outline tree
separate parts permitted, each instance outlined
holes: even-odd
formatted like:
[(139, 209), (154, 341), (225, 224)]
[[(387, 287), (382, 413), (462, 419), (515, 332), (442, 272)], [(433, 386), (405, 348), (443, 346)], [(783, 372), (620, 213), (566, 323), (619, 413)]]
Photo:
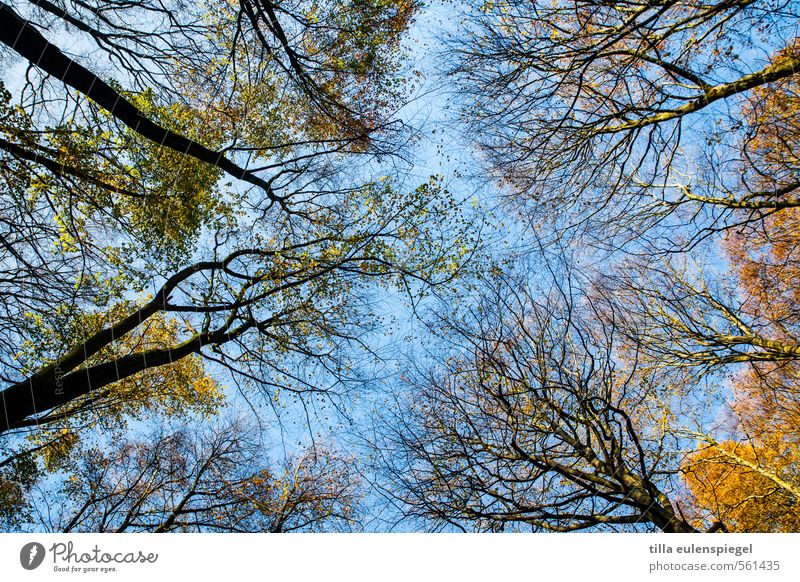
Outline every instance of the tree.
[(706, 386), (707, 400), (712, 401), (718, 387), (728, 387), (729, 393), (711, 417), (684, 418), (684, 435), (696, 440), (698, 450), (683, 461), (682, 472), (689, 489), (686, 513), (693, 513), (692, 521), (698, 528), (714, 524), (727, 531), (795, 531), (797, 527), (798, 476), (796, 454), (800, 399), (798, 367), (799, 363), (796, 273), (794, 250), (797, 244), (796, 209), (786, 209), (764, 219), (757, 228), (751, 225), (729, 232), (724, 243), (729, 269), (724, 278), (701, 272), (690, 276), (691, 268), (678, 269), (669, 262), (660, 267), (628, 268), (624, 274), (600, 279), (604, 297), (612, 297), (617, 318), (624, 314), (623, 334), (629, 347), (641, 353), (642, 364), (656, 374), (681, 373)]
[[(238, 135), (237, 108), (246, 107), (256, 114), (280, 104), (263, 100), (282, 84), (288, 91), (287, 102), (300, 107), (301, 116), (311, 120), (311, 136), (325, 143), (325, 137), (345, 143), (333, 146), (334, 151), (368, 139), (381, 123), (381, 114), (398, 94), (384, 74), (396, 67), (397, 43), (417, 8), (411, 2), (354, 2), (343, 5), (315, 3), (278, 6), (271, 2), (243, 0), (233, 7), (225, 2), (212, 2), (198, 12), (180, 3), (165, 4), (154, 2), (88, 4), (69, 0), (32, 0), (25, 7), (44, 22), (55, 19), (73, 33), (96, 45), (122, 73), (132, 76), (134, 81), (174, 96), (192, 87), (198, 99), (213, 98), (213, 102), (201, 102), (204, 109), (232, 115), (234, 142), (243, 141), (242, 151), (264, 155), (293, 145), (261, 141), (281, 134), (271, 127), (263, 134)], [(237, 152), (236, 144), (222, 152), (159, 123), (121, 91), (61, 51), (39, 31), (45, 27), (2, 4), (3, 23), (0, 40), (40, 70), (91, 99), (121, 123), (152, 142), (209, 164), (232, 176), (259, 187), (271, 202), (279, 200), (270, 182), (225, 156), (227, 151)], [(320, 117), (325, 119), (327, 136), (320, 135)], [(255, 86), (268, 95), (252, 94)], [(353, 125), (362, 126), (354, 134)]]
[[(364, 218), (351, 223), (328, 224), (305, 240), (273, 251), (262, 247), (242, 248), (218, 259), (198, 262), (173, 274), (149, 301), (128, 310), (128, 314), (72, 341), (70, 351), (54, 351), (49, 363), (2, 391), (6, 415), (0, 425), (3, 430), (26, 423), (27, 417), (38, 415), (151, 368), (166, 365), (199, 353), (249, 380), (268, 385), (285, 379), (303, 389), (303, 378), (290, 373), (278, 356), (297, 354), (320, 363), (332, 372), (342, 368), (339, 357), (344, 343), (357, 340), (353, 330), (367, 317), (356, 317), (357, 297), (350, 293), (356, 279), (392, 278), (429, 280), (426, 273), (448, 279), (453, 271), (442, 261), (451, 250), (438, 248), (437, 236), (430, 225), (412, 225), (424, 208), (441, 217), (436, 208), (448, 202), (444, 196), (433, 202), (426, 187), (417, 191), (416, 202), (397, 212), (396, 195), (386, 186), (382, 191), (366, 190), (357, 206), (366, 207)], [(134, 349), (120, 351), (116, 348), (126, 335), (167, 315), (181, 315), (182, 337), (163, 339), (159, 345), (136, 345)], [(410, 249), (396, 248), (397, 228), (402, 228), (415, 239)], [(339, 210), (348, 221), (359, 211), (342, 206)], [(379, 212), (385, 222), (372, 231), (371, 219)], [(46, 346), (38, 345), (36, 353), (40, 356)], [(368, 232), (361, 230), (367, 222)]]
[(255, 429), (215, 421), (231, 396), (276, 414), (296, 402), (311, 431), (317, 402), (344, 410), (352, 387), (378, 383), (363, 361), (380, 358), (375, 332), (383, 329), (396, 293), (408, 299), (415, 317), (436, 306), (390, 407), (374, 406), (382, 424), (371, 440), (384, 482), (375, 484), (415, 527), (498, 530), (790, 531), (797, 528), (800, 333), (797, 248), (800, 199), (797, 4), (780, 0), (624, 2), (506, 0), (460, 4), (465, 24), (449, 39), (447, 65), (465, 132), (478, 147), (487, 174), (520, 212), (512, 250), (478, 254), (482, 226), (440, 177), (411, 178), (416, 129), (405, 120), (417, 81), (406, 40), (421, 5), (413, 0), (205, 0), (24, 0), (0, 4), (0, 358), (0, 528), (58, 531), (270, 531), (350, 529), (358, 517), (354, 459), (338, 453), (338, 441), (269, 459)]
[[(2, 282), (6, 306), (2, 323), (3, 410), (0, 431), (61, 419), (89, 403), (124, 392), (156, 369), (200, 357), (230, 371), (235, 382), (271, 393), (281, 386), (298, 393), (319, 392), (326, 375), (333, 385), (342, 380), (348, 352), (375, 323), (365, 296), (380, 285), (396, 285), (408, 293), (451, 278), (470, 246), (470, 235), (451, 237), (450, 225), (466, 234), (470, 226), (454, 213), (455, 201), (435, 179), (408, 192), (367, 166), (378, 155), (394, 154), (392, 112), (403, 100), (400, 39), (417, 7), (407, 2), (304, 3), (275, 5), (269, 2), (211, 3), (196, 9), (181, 4), (49, 2), (38, 0), (13, 8), (2, 4), (2, 41), (31, 65), (17, 103), (4, 92), (2, 158), (7, 232), (3, 249), (10, 269)], [(105, 79), (46, 39), (50, 22), (97, 50), (112, 76)]]
[(211, 429), (192, 430), (185, 428), (169, 432), (163, 428), (152, 428), (141, 438), (84, 445), (60, 462), (59, 471), (52, 476), (60, 481), (58, 487), (30, 494), (31, 511), (47, 531), (66, 532), (162, 532), (183, 531), (264, 532), (313, 531), (324, 529), (349, 529), (356, 519), (358, 483), (349, 470), (346, 460), (320, 447), (310, 449), (274, 468), (265, 465), (264, 453), (251, 429), (235, 421)]
[[(438, 178), (409, 186), (399, 176), (409, 129), (396, 115), (410, 94), (402, 40), (419, 6), (406, 0), (337, 2), (211, 1), (197, 5), (180, 1), (90, 2), (67, 0), (33, 0), (0, 5), (0, 57), (5, 65), (0, 94), (0, 362), (1, 433), (0, 514), (4, 528), (18, 529), (34, 518), (52, 530), (170, 530), (280, 531), (351, 527), (355, 482), (342, 458), (321, 449), (298, 454), (277, 470), (256, 457), (248, 437), (226, 432), (150, 432), (137, 439), (128, 432), (130, 425), (191, 419), (203, 424), (218, 413), (231, 385), (247, 398), (256, 393), (278, 412), (287, 401), (334, 393), (360, 379), (352, 359), (373, 352), (367, 335), (382, 325), (372, 294), (392, 288), (413, 297), (454, 278), (475, 241), (473, 226), (459, 214), (458, 203)], [(47, 494), (31, 502), (31, 492), (61, 481), (60, 508), (52, 523), (45, 520)], [(146, 481), (160, 484), (153, 490), (139, 486)]]
[[(422, 396), (409, 405), (410, 422), (400, 413), (387, 426), (398, 448), (387, 469), (411, 515), (458, 527), (567, 530), (644, 523), (669, 531), (790, 530), (796, 527), (796, 428), (788, 412), (797, 409), (798, 328), (795, 261), (797, 194), (797, 13), (794, 4), (764, 2), (556, 3), (514, 1), (468, 4), (465, 30), (450, 43), (460, 57), (452, 73), (460, 87), (462, 117), (506, 193), (529, 214), (542, 259), (566, 241), (576, 250), (594, 244), (615, 252), (597, 255), (617, 267), (589, 275), (591, 285), (528, 292), (513, 280), (486, 289), (465, 315), (444, 319), (438, 339), (455, 350), (410, 383)], [(717, 414), (736, 416), (730, 431), (708, 426)], [(689, 254), (701, 244), (713, 256), (702, 266)], [(724, 257), (712, 254), (723, 237)], [(716, 400), (729, 389), (731, 402)]]
[(571, 232), (608, 249), (625, 242), (655, 250), (681, 250), (716, 232), (762, 218), (780, 208), (797, 206), (796, 179), (784, 179), (797, 168), (791, 158), (784, 158), (779, 174), (751, 154), (763, 155), (764, 144), (780, 125), (762, 118), (761, 110), (774, 108), (782, 92), (794, 93), (798, 56), (793, 28), (797, 18), (796, 5), (784, 2), (643, 2), (603, 3), (579, 1), (555, 3), (522, 0), (468, 4), (464, 34), (458, 34), (450, 45), (461, 57), (452, 72), (465, 98), (462, 115), (496, 175), (537, 225), (548, 224), (560, 235)]
[(698, 451), (687, 458), (682, 469), (691, 494), (697, 522), (713, 521), (725, 527), (726, 531), (755, 532), (795, 532), (799, 527), (800, 476), (797, 471), (800, 418), (800, 400), (798, 396), (798, 367), (796, 361), (781, 365), (756, 366), (740, 375), (735, 385), (736, 399), (732, 409), (732, 434), (724, 440), (702, 433), (695, 435), (698, 441)]
[(536, 531), (569, 531), (589, 529), (659, 529), (669, 532), (695, 532), (673, 500), (680, 460), (677, 437), (670, 432), (669, 421), (673, 413), (665, 395), (675, 388), (638, 373), (635, 361), (619, 362), (614, 328), (598, 325), (598, 313), (579, 299), (578, 288), (556, 284), (534, 296), (519, 282), (500, 276), (485, 286), (480, 303), (453, 317), (443, 316), (435, 325), (442, 342), (454, 347), (433, 367), (412, 378), (409, 410), (389, 419), (380, 438), (393, 444), (384, 458), (389, 482), (385, 490), (403, 503), (405, 516), (430, 520), (434, 525), (494, 531), (527, 528)]
[[(797, 531), (800, 487), (797, 471), (797, 435), (800, 430), (800, 356), (798, 336), (797, 289), (794, 282), (798, 273), (794, 252), (798, 244), (796, 209), (788, 209), (765, 219), (763, 228), (741, 230), (731, 233), (725, 244), (743, 301), (743, 308), (754, 321), (768, 330), (773, 339), (766, 347), (739, 356), (749, 367), (738, 371), (733, 382), (734, 399), (731, 411), (733, 430), (731, 435), (724, 439), (705, 434), (697, 435), (700, 450), (685, 461), (685, 474), (701, 519), (713, 519), (726, 526), (729, 531)], [(786, 132), (786, 141), (775, 141), (763, 159), (781, 163), (791, 159), (787, 148), (792, 145), (791, 132)], [(771, 156), (780, 150), (781, 161)]]

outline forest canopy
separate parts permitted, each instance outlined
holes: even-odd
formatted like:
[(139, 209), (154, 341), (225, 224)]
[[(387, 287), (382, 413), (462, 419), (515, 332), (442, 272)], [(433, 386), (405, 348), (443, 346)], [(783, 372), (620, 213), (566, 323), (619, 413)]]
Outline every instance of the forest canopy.
[(800, 261), (800, 68), (800, 3), (779, 0), (638, 2), (417, 0), (20, 0), (0, 9), (0, 530), (61, 532), (202, 531), (541, 531), (800, 532)]

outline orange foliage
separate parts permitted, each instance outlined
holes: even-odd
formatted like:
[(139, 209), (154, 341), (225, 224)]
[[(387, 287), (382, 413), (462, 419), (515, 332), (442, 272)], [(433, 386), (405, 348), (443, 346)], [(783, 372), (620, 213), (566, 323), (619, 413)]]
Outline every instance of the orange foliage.
[(708, 439), (699, 450), (688, 458), (683, 467), (684, 478), (692, 495), (696, 522), (709, 521), (721, 522), (728, 530), (745, 532), (800, 531), (800, 401), (798, 387), (800, 364), (792, 362), (778, 365), (774, 364), (754, 366), (739, 376), (736, 388), (736, 401), (733, 410), (742, 439), (717, 442)]
[[(738, 435), (736, 439), (719, 442), (701, 437), (701, 447), (683, 465), (684, 477), (691, 493), (697, 522), (719, 521), (730, 531), (756, 532), (777, 531), (800, 531), (800, 362), (787, 357), (782, 361), (755, 361), (737, 375), (734, 387), (735, 402), (731, 409)], [(789, 345), (800, 345), (800, 208), (794, 207), (768, 213), (757, 224), (729, 232), (724, 247), (744, 300), (743, 307), (761, 329), (769, 330), (769, 336)], [(800, 180), (800, 94), (795, 76), (755, 90), (746, 117), (750, 127), (750, 138), (742, 148), (754, 175), (757, 188), (768, 192), (787, 187), (789, 193)], [(778, 59), (794, 56), (800, 47), (796, 41), (778, 55)]]
[[(755, 171), (757, 185), (765, 190), (774, 189), (799, 182), (800, 176), (800, 92), (796, 76), (790, 76), (768, 85), (763, 85), (754, 89), (744, 112), (748, 130), (748, 137), (743, 144), (743, 153), (748, 165)], [(800, 52), (800, 39), (796, 39), (774, 57), (773, 64), (796, 58)]]

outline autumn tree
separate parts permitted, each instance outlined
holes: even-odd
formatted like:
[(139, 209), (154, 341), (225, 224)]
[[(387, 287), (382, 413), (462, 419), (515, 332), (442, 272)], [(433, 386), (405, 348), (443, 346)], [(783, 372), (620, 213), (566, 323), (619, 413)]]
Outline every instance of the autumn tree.
[(56, 532), (169, 532), (173, 531), (276, 532), (350, 529), (357, 518), (358, 484), (344, 459), (318, 445), (280, 463), (270, 462), (253, 429), (234, 420), (205, 429), (152, 427), (141, 437), (84, 444), (70, 454), (54, 461), (58, 466), (50, 477), (58, 486), (36, 487), (29, 494), (29, 509), (39, 527)]
[[(590, 282), (574, 296), (559, 289), (564, 305), (550, 304), (552, 289), (529, 295), (514, 281), (481, 290), (463, 318), (445, 318), (440, 343), (456, 346), (454, 354), (411, 383), (426, 398), (409, 406), (417, 420), (394, 419), (399, 461), (390, 469), (410, 514), (463, 528), (503, 529), (523, 523), (535, 529), (565, 530), (645, 522), (665, 530), (790, 530), (794, 527), (795, 481), (791, 422), (765, 421), (757, 431), (754, 419), (796, 408), (798, 344), (795, 252), (797, 198), (797, 6), (780, 2), (557, 3), (511, 0), (465, 4), (464, 27), (453, 34), (447, 47), (459, 55), (450, 73), (467, 134), (476, 141), (490, 175), (533, 228), (538, 272), (547, 253), (568, 248), (572, 261), (581, 260)], [(614, 480), (617, 466), (623, 475), (633, 468), (657, 513), (631, 511), (613, 492), (631, 498)], [(729, 433), (708, 425), (715, 413), (737, 417)], [(585, 462), (597, 472), (569, 476)], [(572, 307), (576, 295), (589, 311), (578, 314)], [(598, 488), (592, 478), (610, 477)], [(682, 500), (687, 484), (693, 501)]]
[[(373, 302), (374, 293), (395, 290), (413, 297), (454, 278), (475, 242), (473, 225), (460, 214), (459, 203), (438, 178), (412, 183), (403, 180), (404, 150), (413, 132), (397, 114), (412, 91), (403, 39), (420, 6), (407, 0), (336, 2), (209, 1), (205, 2), (29, 0), (0, 6), (0, 226), (0, 400), (0, 451), (0, 516), (4, 528), (16, 529), (44, 515), (43, 505), (30, 502), (31, 491), (63, 479), (61, 510), (49, 530), (166, 530), (280, 531), (351, 527), (354, 481), (340, 457), (321, 449), (298, 453), (278, 469), (255, 458), (246, 440), (234, 432), (129, 434), (128, 427), (195, 419), (200, 425), (217, 415), (232, 389), (278, 411), (292, 401), (342, 391), (360, 378), (353, 360), (374, 352), (367, 338), (384, 323)], [(136, 486), (146, 481), (160, 484), (153, 490)], [(97, 445), (98, 433), (112, 440)]]
[(696, 435), (700, 450), (685, 463), (686, 478), (698, 509), (699, 519), (713, 519), (723, 524), (731, 531), (797, 531), (800, 490), (797, 471), (797, 435), (800, 430), (800, 361), (797, 303), (797, 265), (794, 255), (798, 242), (796, 209), (787, 209), (766, 219), (763, 228), (741, 230), (731, 234), (725, 244), (742, 300), (742, 308), (770, 339), (768, 344), (740, 350), (739, 360), (745, 362), (747, 367), (736, 372), (733, 382), (733, 403), (730, 415), (731, 431), (722, 437), (701, 433)]
[(779, 365), (759, 365), (740, 373), (735, 385), (736, 400), (731, 410), (728, 434), (719, 436), (696, 432), (698, 451), (685, 460), (683, 468), (684, 478), (689, 486), (697, 523), (713, 521), (725, 527), (726, 531), (753, 532), (796, 532), (800, 526), (798, 507), (800, 500), (800, 477), (797, 470), (800, 427), (800, 400), (797, 393), (798, 367), (796, 361)]
[(522, 0), (467, 4), (464, 31), (455, 34), (448, 47), (461, 55), (452, 73), (459, 86), (464, 121), (479, 141), (481, 151), (510, 196), (526, 210), (535, 225), (550, 225), (541, 235), (573, 233), (608, 249), (627, 243), (652, 250), (684, 250), (712, 233), (762, 218), (780, 208), (798, 205), (792, 158), (764, 163), (763, 150), (780, 125), (761, 119), (760, 111), (779, 102), (776, 91), (794, 90), (798, 58), (795, 28), (798, 16), (795, 4), (784, 2), (641, 2), (605, 3), (578, 1), (554, 3)]
[[(284, 386), (297, 393), (322, 391), (325, 376), (334, 385), (347, 369), (347, 349), (377, 323), (366, 298), (371, 289), (393, 284), (408, 293), (452, 277), (471, 244), (467, 223), (453, 213), (456, 201), (436, 179), (409, 189), (375, 171), (375, 155), (393, 155), (402, 126), (392, 116), (404, 97), (400, 40), (417, 8), (412, 2), (305, 3), (223, 2), (191, 7), (183, 4), (50, 2), (36, 0), (13, 7), (1, 5), (4, 59), (27, 62), (26, 76), (7, 79), (2, 108), (5, 247), (2, 334), (3, 411), (0, 431), (54, 421), (108, 398), (130, 399), (148, 374), (149, 398), (164, 400), (157, 387), (170, 391), (159, 371), (201, 358), (231, 372), (234, 383), (270, 392)], [(52, 30), (75, 39), (75, 54), (61, 50)], [(93, 63), (85, 55), (99, 53)]]
[(694, 439), (699, 450), (683, 461), (682, 471), (690, 490), (695, 523), (715, 523), (728, 531), (797, 531), (797, 445), (800, 375), (800, 332), (798, 325), (795, 250), (797, 245), (796, 210), (787, 208), (761, 220), (759, 226), (748, 225), (729, 232), (724, 242), (728, 272), (719, 273), (720, 267), (704, 269), (674, 260), (663, 262), (661, 266), (631, 268), (630, 262), (623, 273), (598, 279), (606, 297), (613, 297), (615, 313), (626, 315), (622, 334), (629, 346), (641, 351), (642, 365), (658, 375), (677, 370), (707, 387), (709, 394), (725, 386), (728, 394), (714, 415), (707, 418), (683, 418), (685, 436)]
[[(461, 3), (463, 23), (448, 41), (446, 63), (465, 136), (475, 142), (486, 172), (533, 235), (485, 261), (473, 254), (481, 227), (439, 177), (408, 179), (416, 129), (403, 120), (416, 83), (405, 40), (421, 5), (411, 0), (209, 0), (199, 3), (168, 0), (24, 0), (0, 6), (0, 362), (0, 526), (16, 530), (35, 520), (51, 531), (277, 531), (349, 528), (356, 516), (353, 463), (322, 447), (289, 455), (283, 464), (263, 458), (247, 430), (213, 425), (230, 394), (274, 408), (344, 394), (364, 376), (359, 358), (377, 355), (371, 333), (384, 326), (378, 298), (401, 292), (424, 314), (425, 298), (437, 294), (418, 362), (409, 362), (395, 408), (386, 411), (371, 452), (382, 459), (380, 489), (408, 517), (435, 528), (518, 530), (792, 531), (797, 528), (797, 428), (800, 333), (797, 249), (800, 203), (797, 5), (773, 0), (597, 3), (518, 0)], [(55, 508), (37, 487), (60, 486)], [(213, 428), (173, 429), (191, 419)], [(457, 281), (469, 261), (476, 274)]]
[(388, 481), (385, 494), (400, 502), (406, 518), (421, 519), (435, 527), (488, 531), (518, 530), (547, 531), (658, 529), (669, 532), (695, 532), (676, 502), (679, 440), (670, 430), (673, 411), (666, 395), (676, 388), (657, 377), (638, 374), (635, 360), (620, 361), (615, 328), (600, 325), (599, 314), (581, 298), (578, 287), (556, 283), (535, 292), (524, 280), (498, 275), (485, 283), (479, 302), (432, 322), (439, 345), (451, 346), (433, 364), (408, 379), (413, 397), (384, 425), (379, 439), (390, 444), (381, 456)]

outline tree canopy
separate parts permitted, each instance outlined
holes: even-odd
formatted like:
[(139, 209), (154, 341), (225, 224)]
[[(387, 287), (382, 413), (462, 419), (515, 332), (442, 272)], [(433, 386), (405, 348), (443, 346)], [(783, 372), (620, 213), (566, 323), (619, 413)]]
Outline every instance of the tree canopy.
[(797, 469), (800, 345), (798, 234), (800, 191), (799, 5), (784, 0), (625, 2), (511, 0), (422, 3), (415, 0), (25, 0), (0, 4), (0, 525), (10, 531), (344, 531), (371, 529), (518, 531), (797, 531), (800, 478)]

